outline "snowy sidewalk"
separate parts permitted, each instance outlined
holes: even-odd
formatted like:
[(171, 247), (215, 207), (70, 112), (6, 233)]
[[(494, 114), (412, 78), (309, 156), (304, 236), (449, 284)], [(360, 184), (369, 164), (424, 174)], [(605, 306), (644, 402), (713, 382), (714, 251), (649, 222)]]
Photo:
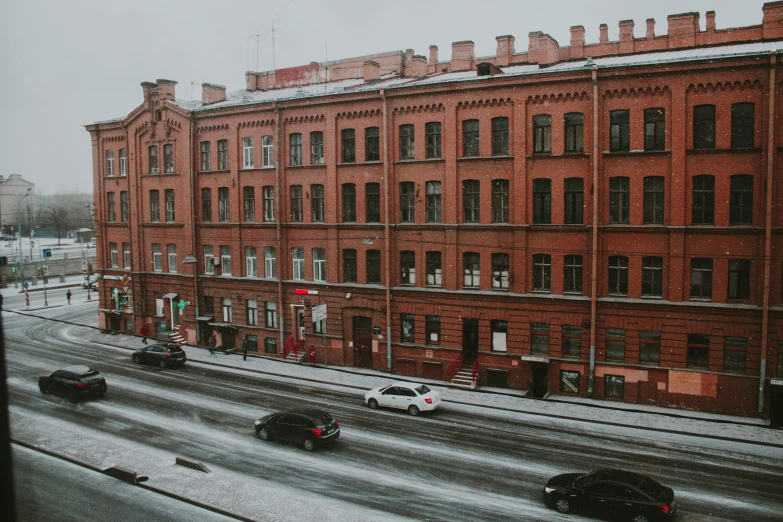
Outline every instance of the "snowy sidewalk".
[[(783, 431), (769, 428), (766, 420), (663, 408), (654, 406), (610, 403), (589, 399), (555, 396), (550, 399), (533, 399), (520, 396), (519, 391), (494, 389), (474, 391), (448, 388), (443, 381), (419, 378), (411, 378), (370, 370), (339, 366), (328, 367), (289, 363), (276, 358), (259, 355), (248, 355), (247, 362), (237, 353), (226, 354), (218, 351), (216, 356), (210, 356), (208, 349), (185, 345), (189, 362), (209, 365), (216, 370), (258, 376), (270, 380), (304, 383), (310, 386), (355, 394), (359, 398), (369, 389), (398, 380), (423, 382), (440, 391), (446, 407), (476, 414), (506, 416), (510, 414), (521, 414), (538, 417), (537, 423), (558, 419), (562, 425), (564, 420), (599, 425), (599, 429), (606, 430), (606, 426), (622, 428), (636, 428), (677, 435), (708, 437), (718, 441), (739, 442), (783, 448)], [(140, 337), (121, 334), (108, 334), (93, 329), (86, 337), (94, 342), (132, 349), (143, 347)]]

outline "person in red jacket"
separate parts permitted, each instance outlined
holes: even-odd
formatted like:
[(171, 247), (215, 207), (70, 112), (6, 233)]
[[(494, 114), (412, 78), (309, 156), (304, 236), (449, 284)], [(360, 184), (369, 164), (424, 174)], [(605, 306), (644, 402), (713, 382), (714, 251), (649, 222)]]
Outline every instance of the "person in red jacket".
[(309, 356), (309, 362), (312, 367), (315, 363), (316, 355), (315, 356), (315, 351), (313, 346), (310, 347)]
[(146, 346), (147, 342), (147, 338), (149, 334), (146, 324), (142, 324), (142, 325), (140, 329), (140, 333), (142, 337), (142, 341)]

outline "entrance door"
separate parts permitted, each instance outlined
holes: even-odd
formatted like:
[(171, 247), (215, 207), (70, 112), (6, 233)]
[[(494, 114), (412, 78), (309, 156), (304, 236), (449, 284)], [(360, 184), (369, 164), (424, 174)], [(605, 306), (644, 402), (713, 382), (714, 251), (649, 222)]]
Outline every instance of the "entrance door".
[(548, 366), (541, 366), (537, 365), (532, 367), (532, 396), (538, 398), (543, 398), (546, 394), (548, 390)]
[(170, 298), (170, 316), (171, 314), (170, 328), (173, 330), (175, 326), (179, 324), (179, 298)]
[(305, 315), (304, 308), (300, 306), (301, 307), (295, 307), (295, 324), (297, 325), (296, 330), (296, 340), (297, 342), (305, 338), (305, 331), (306, 333), (305, 324)]
[(770, 425), (773, 427), (783, 427), (783, 391), (775, 391), (770, 394)]
[(118, 314), (112, 313), (107, 314), (109, 322), (109, 329), (113, 331), (117, 331), (117, 332), (121, 331), (121, 316)]
[(365, 368), (372, 368), (372, 323), (371, 318), (365, 317), (353, 317), (353, 324), (354, 361), (354, 366)]
[(478, 319), (463, 319), (463, 360), (472, 360), (477, 357), (479, 344), (478, 339)]
[(235, 332), (233, 328), (225, 328), (221, 330), (222, 346), (223, 349), (229, 349), (235, 347)]

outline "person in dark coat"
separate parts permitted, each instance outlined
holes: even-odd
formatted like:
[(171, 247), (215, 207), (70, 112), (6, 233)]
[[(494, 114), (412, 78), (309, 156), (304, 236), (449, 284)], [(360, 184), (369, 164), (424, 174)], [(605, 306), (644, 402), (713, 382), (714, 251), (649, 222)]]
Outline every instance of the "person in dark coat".
[(142, 337), (142, 341), (146, 346), (147, 342), (147, 338), (149, 334), (146, 324), (142, 324), (140, 328), (140, 333)]
[(215, 349), (217, 340), (216, 336), (213, 332), (210, 338), (209, 338), (207, 342), (207, 346), (209, 347), (209, 352), (210, 356), (215, 357), (216, 357)]
[(71, 298), (72, 294), (70, 290), (70, 289), (66, 292), (67, 302), (70, 306), (71, 302)]
[(243, 339), (242, 344), (243, 360), (246, 361), (247, 359), (248, 346), (249, 344), (247, 334)]

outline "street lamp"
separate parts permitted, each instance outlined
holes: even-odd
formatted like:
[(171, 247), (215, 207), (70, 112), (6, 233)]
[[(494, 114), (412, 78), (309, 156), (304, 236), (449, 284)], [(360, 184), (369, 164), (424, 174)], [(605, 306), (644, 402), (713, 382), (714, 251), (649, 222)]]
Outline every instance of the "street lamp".
[(194, 309), (194, 315), (196, 338), (196, 345), (199, 346), (201, 338), (200, 335), (199, 321), (198, 319), (199, 315), (198, 300), (199, 302), (198, 291), (198, 285), (197, 281), (198, 267), (197, 268), (198, 259), (191, 253), (180, 263), (183, 265), (194, 265), (192, 269), (193, 270), (194, 288), (194, 298), (195, 302)]
[(30, 186), (22, 195), (17, 195), (17, 208), (18, 224), (19, 244), (19, 248), (18, 267), (19, 276), (21, 276), (23, 282), (24, 280), (22, 273), (22, 245), (21, 222), (21, 216), (20, 205), (22, 200), (28, 196), (29, 196), (32, 189)]

